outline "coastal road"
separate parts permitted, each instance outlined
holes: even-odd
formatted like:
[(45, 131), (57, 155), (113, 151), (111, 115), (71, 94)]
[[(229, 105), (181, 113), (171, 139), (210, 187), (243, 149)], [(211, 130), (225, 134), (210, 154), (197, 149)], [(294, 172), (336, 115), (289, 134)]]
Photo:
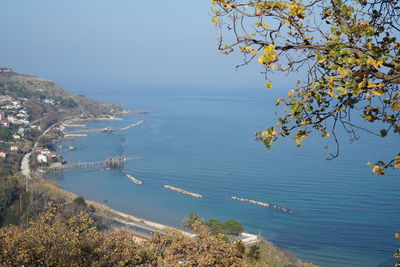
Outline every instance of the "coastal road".
[(28, 180), (31, 179), (31, 171), (29, 161), (32, 153), (37, 146), (38, 145), (38, 141), (41, 136), (45, 136), (52, 128), (60, 123), (61, 122), (57, 122), (47, 128), (37, 139), (32, 148), (30, 152), (26, 153), (23, 157), (20, 167), (21, 173), (25, 176), (26, 184), (26, 191), (28, 191)]
[(131, 222), (128, 222), (117, 218), (108, 216), (104, 214), (98, 213), (94, 213), (95, 216), (100, 217), (105, 219), (110, 223), (112, 228), (117, 229), (123, 229), (127, 231), (146, 238), (152, 238), (152, 237), (155, 233), (159, 233), (163, 234), (163, 231), (148, 226), (144, 226), (140, 224)]

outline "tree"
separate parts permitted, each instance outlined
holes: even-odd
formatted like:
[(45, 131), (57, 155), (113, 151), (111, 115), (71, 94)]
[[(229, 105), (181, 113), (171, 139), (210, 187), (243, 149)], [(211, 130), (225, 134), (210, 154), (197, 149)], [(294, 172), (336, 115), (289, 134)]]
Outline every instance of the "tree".
[(199, 214), (194, 213), (190, 213), (184, 220), (183, 223), (183, 227), (188, 229), (193, 230), (193, 228), (194, 224), (198, 222), (203, 223), (203, 222), (198, 215)]
[(244, 229), (241, 223), (235, 220), (228, 220), (228, 221), (224, 223), (224, 228), (226, 233), (229, 234), (234, 235), (238, 235), (243, 232), (243, 228)]
[[(400, 7), (398, 1), (358, 0), (354, 1), (346, 0), (213, 0), (213, 20), (219, 32), (218, 42), (220, 50), (227, 55), (236, 50), (244, 55), (243, 66), (257, 59), (265, 71), (266, 87), (272, 89), (270, 74), (277, 72), (288, 74), (295, 72), (306, 72), (306, 77), (295, 85), (285, 98), (277, 99), (276, 106), (282, 105), (286, 108), (284, 114), (278, 117), (278, 125), (256, 133), (256, 137), (268, 150), (278, 138), (291, 136), (299, 147), (304, 139), (315, 131), (320, 133), (322, 137), (332, 136), (336, 144), (336, 150), (330, 153), (332, 159), (339, 155), (339, 141), (336, 133), (339, 126), (349, 133), (351, 140), (358, 140), (360, 130), (384, 137), (390, 133), (398, 137), (400, 133), (400, 94), (399, 90), (400, 78), (400, 45), (396, 38), (400, 32)], [(388, 167), (400, 168), (400, 153), (387, 160), (369, 164), (376, 175), (384, 174)]]
[(76, 197), (73, 201), (74, 204), (78, 206), (86, 207), (87, 205), (87, 204), (85, 200), (82, 196), (78, 196), (80, 197)]
[(7, 141), (11, 139), (11, 133), (9, 129), (5, 127), (0, 127), (0, 140), (5, 141)]
[(205, 224), (208, 229), (211, 233), (215, 235), (220, 234), (226, 233), (225, 232), (224, 224), (219, 220), (217, 219), (209, 219), (209, 220), (205, 222)]

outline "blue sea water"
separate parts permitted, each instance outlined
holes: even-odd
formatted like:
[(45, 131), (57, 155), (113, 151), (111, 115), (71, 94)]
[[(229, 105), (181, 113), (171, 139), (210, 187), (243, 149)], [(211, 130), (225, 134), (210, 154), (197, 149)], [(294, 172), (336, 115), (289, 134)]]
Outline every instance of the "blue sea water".
[[(393, 235), (400, 230), (400, 222), (398, 214), (400, 209), (400, 171), (390, 170), (386, 175), (379, 177), (372, 175), (365, 163), (382, 159), (388, 159), (400, 151), (400, 143), (393, 137), (381, 138), (363, 134), (358, 142), (350, 143), (346, 135), (341, 133), (340, 158), (328, 161), (324, 145), (334, 146), (332, 140), (315, 137), (308, 138), (301, 149), (297, 149), (291, 140), (281, 140), (267, 153), (261, 143), (254, 142), (254, 132), (274, 124), (276, 119), (274, 103), (280, 92), (251, 91), (243, 92), (222, 90), (208, 91), (179, 91), (141, 92), (125, 90), (110, 91), (89, 95), (104, 102), (119, 103), (130, 109), (148, 108), (152, 112), (148, 115), (129, 115), (122, 121), (87, 122), (87, 126), (94, 129), (108, 127), (120, 128), (143, 119), (144, 123), (128, 130), (111, 134), (90, 133), (87, 138), (78, 138), (73, 141), (65, 140), (59, 143), (64, 146), (71, 144), (79, 149), (68, 152), (59, 152), (69, 161), (91, 161), (104, 160), (106, 156), (117, 155), (121, 152), (121, 135), (125, 137), (125, 148), (128, 157), (140, 156), (142, 158), (126, 162), (124, 170), (103, 171), (96, 168), (72, 169), (50, 174), (51, 179), (57, 180), (62, 187), (86, 198), (100, 202), (120, 211), (173, 226), (180, 226), (184, 217), (191, 212), (195, 212), (205, 219), (216, 218), (221, 220), (236, 219), (244, 225), (245, 231), (261, 235), (280, 247), (291, 251), (304, 260), (326, 266), (389, 266), (393, 263), (392, 254), (400, 244)], [(291, 214), (229, 199), (231, 195), (272, 203), (298, 212)], [(196, 199), (162, 188), (165, 183), (204, 195), (202, 199)], [(145, 182), (140, 187), (125, 177), (126, 172)]]

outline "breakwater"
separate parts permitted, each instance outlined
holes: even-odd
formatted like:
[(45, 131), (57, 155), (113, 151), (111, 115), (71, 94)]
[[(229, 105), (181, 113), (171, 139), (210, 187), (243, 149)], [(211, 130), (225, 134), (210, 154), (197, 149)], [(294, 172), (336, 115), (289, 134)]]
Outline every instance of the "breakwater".
[(191, 193), (193, 192), (186, 191), (182, 189), (168, 185), (164, 185), (163, 187), (167, 189), (171, 189), (170, 190), (178, 192), (182, 194), (191, 196), (195, 198), (202, 198), (202, 195), (195, 193)]
[(143, 120), (142, 120), (138, 122), (130, 125), (126, 127), (121, 128), (120, 130), (126, 130), (136, 126), (139, 125), (145, 121)]
[(87, 134), (65, 134), (64, 136), (65, 138), (78, 137), (87, 137)]
[(237, 196), (232, 196), (229, 198), (236, 200), (244, 202), (246, 202), (261, 206), (266, 207), (272, 208), (286, 213), (294, 213), (294, 211), (289, 209), (284, 208), (273, 204), (265, 203), (260, 201), (252, 200), (244, 198), (236, 197)]
[(139, 185), (143, 184), (143, 182), (137, 179), (131, 175), (127, 174), (126, 173), (126, 177), (127, 177), (136, 184), (140, 184)]

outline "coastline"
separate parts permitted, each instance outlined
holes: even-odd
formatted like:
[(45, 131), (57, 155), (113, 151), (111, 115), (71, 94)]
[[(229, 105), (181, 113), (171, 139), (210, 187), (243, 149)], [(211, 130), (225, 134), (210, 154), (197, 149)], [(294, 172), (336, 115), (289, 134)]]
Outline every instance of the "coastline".
[[(112, 219), (123, 220), (119, 222), (128, 224), (131, 223), (138, 223), (143, 225), (147, 227), (153, 228), (158, 231), (163, 232), (169, 230), (176, 230), (187, 236), (193, 237), (195, 235), (182, 229), (171, 226), (157, 222), (152, 221), (116, 210), (104, 204), (89, 199), (85, 201), (89, 204), (92, 205), (106, 216), (112, 216)], [(82, 122), (97, 121), (103, 121), (124, 120), (124, 118), (113, 116), (109, 117), (104, 117), (84, 118), (86, 119), (78, 118), (73, 118), (62, 121), (55, 124), (49, 127), (41, 136), (45, 136), (55, 125), (59, 124), (63, 127), (61, 129), (63, 136), (57, 139), (52, 140), (52, 144), (60, 141), (60, 140), (68, 138), (68, 135), (64, 135), (65, 125)], [(41, 174), (40, 174), (36, 170), (35, 174), (40, 176), (40, 178), (50, 183), (57, 188), (57, 192), (61, 194), (70, 199), (71, 196), (78, 197), (75, 193), (61, 188), (58, 184), (53, 181), (47, 179)], [(250, 233), (243, 233), (243, 241), (248, 244), (256, 242), (259, 240), (258, 236)], [(138, 114), (137, 112), (133, 111), (124, 111), (118, 114)], [(24, 169), (26, 174), (29, 170), (29, 177), (32, 172), (28, 164), (28, 170)], [(29, 162), (29, 157), (31, 153), (25, 155)], [(79, 137), (84, 136), (79, 134), (78, 133)], [(37, 145), (36, 142), (34, 147)]]
[[(99, 202), (88, 199), (86, 201), (88, 205), (92, 205), (96, 210), (96, 214), (116, 222), (122, 223), (126, 228), (139, 226), (145, 229), (153, 229), (159, 232), (163, 232), (171, 230), (178, 231), (183, 234), (191, 237), (195, 235), (178, 228), (157, 222), (152, 221), (130, 214), (119, 211)], [(315, 266), (301, 261), (298, 257), (292, 255), (285, 250), (278, 247), (260, 236), (248, 233), (243, 233), (242, 240), (246, 246), (259, 242), (268, 255), (273, 251), (273, 253), (277, 253), (291, 262), (292, 260), (300, 264), (295, 266)], [(49, 191), (54, 190), (53, 196), (60, 197), (64, 196), (68, 202), (73, 201), (78, 195), (61, 187), (55, 182), (50, 179), (44, 178), (42, 174), (36, 173), (34, 174), (39, 175), (44, 179), (45, 187), (50, 187)], [(90, 121), (122, 120), (125, 118), (111, 117), (99, 117), (97, 118), (90, 118), (84, 119), (78, 118), (74, 118), (59, 122), (60, 126), (61, 125), (67, 122)], [(142, 240), (148, 240), (148, 237), (139, 234), (138, 238)], [(58, 139), (52, 141), (57, 142), (65, 138), (61, 137)]]

